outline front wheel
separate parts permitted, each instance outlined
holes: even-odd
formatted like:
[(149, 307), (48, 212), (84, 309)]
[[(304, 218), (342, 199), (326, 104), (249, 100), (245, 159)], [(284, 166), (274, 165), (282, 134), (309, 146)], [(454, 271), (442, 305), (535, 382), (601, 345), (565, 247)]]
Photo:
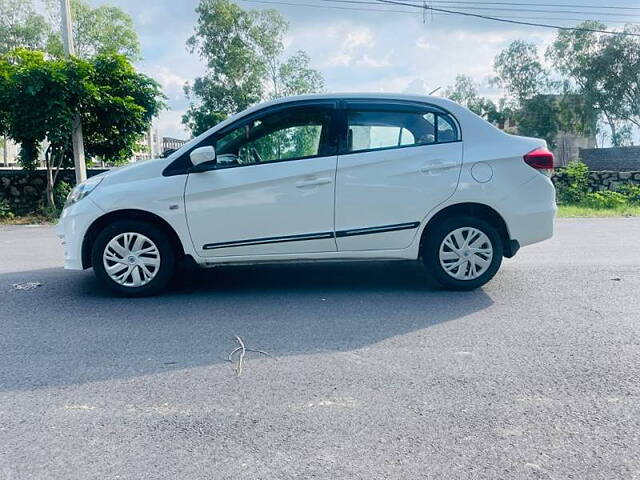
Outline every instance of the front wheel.
[(171, 243), (164, 232), (153, 224), (128, 220), (115, 222), (104, 229), (97, 237), (92, 250), (92, 262), (95, 274), (100, 280), (115, 292), (128, 296), (144, 296), (156, 294), (164, 289), (172, 277), (175, 267), (175, 253)]
[(483, 219), (466, 216), (459, 216), (444, 221), (436, 225), (432, 231), (426, 231), (422, 251), (423, 261), (429, 273), (437, 283), (448, 289), (457, 290), (470, 290), (475, 289), (487, 283), (497, 272), (501, 264), (503, 255), (503, 246), (501, 237), (497, 229)]

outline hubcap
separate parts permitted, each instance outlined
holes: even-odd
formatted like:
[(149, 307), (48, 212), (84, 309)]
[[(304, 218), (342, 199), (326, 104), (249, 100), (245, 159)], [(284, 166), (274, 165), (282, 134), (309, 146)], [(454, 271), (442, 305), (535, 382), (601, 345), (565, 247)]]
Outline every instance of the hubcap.
[(116, 236), (106, 246), (103, 253), (103, 262), (106, 272), (113, 281), (121, 285), (129, 287), (140, 287), (146, 285), (157, 275), (160, 265), (160, 254), (156, 245), (147, 237), (141, 234), (133, 232), (127, 232)]
[(446, 235), (440, 246), (439, 253), (439, 260), (442, 267), (448, 275), (458, 280), (472, 280), (477, 278), (486, 272), (490, 265), (493, 257), (493, 250), (491, 242), (487, 235), (480, 230), (472, 227), (463, 227), (455, 230)]

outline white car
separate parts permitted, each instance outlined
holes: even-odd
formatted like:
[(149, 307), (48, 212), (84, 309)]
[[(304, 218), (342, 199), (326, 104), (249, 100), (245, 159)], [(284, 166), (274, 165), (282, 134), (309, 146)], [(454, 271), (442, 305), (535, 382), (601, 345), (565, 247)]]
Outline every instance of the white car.
[(166, 158), (137, 163), (92, 177), (71, 192), (56, 229), (65, 246), (65, 269), (80, 270), (92, 267), (100, 280), (119, 293), (135, 296), (158, 293), (168, 284), (179, 260), (191, 260), (202, 266), (242, 263), (332, 260), (422, 260), (433, 278), (447, 289), (468, 290), (482, 286), (496, 274), (504, 257), (512, 257), (520, 247), (551, 238), (556, 207), (554, 188), (547, 173), (553, 168), (553, 157), (543, 140), (507, 135), (457, 103), (442, 98), (410, 95), (370, 94), (326, 95), (285, 98), (255, 106), (222, 122)]

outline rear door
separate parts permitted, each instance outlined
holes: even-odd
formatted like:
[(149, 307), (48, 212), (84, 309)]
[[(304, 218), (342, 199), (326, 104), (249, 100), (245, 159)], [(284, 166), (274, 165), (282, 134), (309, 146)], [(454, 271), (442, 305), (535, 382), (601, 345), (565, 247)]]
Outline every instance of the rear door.
[(336, 199), (335, 226), (338, 251), (403, 249), (410, 245), (422, 220), (429, 211), (454, 193), (457, 185), (462, 162), (463, 147), (457, 122), (450, 114), (436, 107), (398, 102), (353, 101), (346, 103), (342, 118), (342, 138), (336, 178)]

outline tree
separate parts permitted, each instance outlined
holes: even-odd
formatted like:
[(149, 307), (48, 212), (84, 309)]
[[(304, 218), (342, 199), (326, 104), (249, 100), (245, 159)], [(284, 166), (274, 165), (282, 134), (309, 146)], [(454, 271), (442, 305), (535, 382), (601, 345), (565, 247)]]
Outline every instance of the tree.
[[(72, 0), (71, 7), (74, 46), (78, 57), (86, 59), (98, 54), (120, 53), (132, 61), (140, 59), (140, 43), (132, 19), (121, 8), (110, 6), (100, 6), (93, 9), (86, 0)], [(19, 48), (45, 51), (54, 57), (62, 57), (64, 52), (61, 37), (60, 0), (43, 0), (49, 14), (48, 19), (36, 12), (33, 0), (0, 0), (0, 15), (4, 21), (0, 25), (0, 54)]]
[[(100, 6), (93, 8), (84, 0), (71, 0), (71, 10), (73, 29), (73, 37), (76, 56), (87, 59), (99, 54), (121, 54), (131, 61), (140, 60), (140, 46), (138, 37), (132, 18), (121, 9), (113, 6)], [(48, 52), (56, 56), (63, 56), (63, 47), (59, 33), (61, 30), (60, 5), (58, 0), (48, 0), (48, 4), (51, 18), (50, 22), (52, 31), (48, 39), (47, 48)]]
[(487, 98), (479, 96), (477, 88), (471, 77), (463, 75), (457, 75), (453, 86), (449, 86), (445, 89), (444, 96), (466, 107), (474, 113), (492, 123), (503, 126), (509, 114), (504, 101), (497, 105), (491, 100)]
[(194, 135), (198, 135), (225, 118), (269, 97), (317, 91), (323, 87), (321, 74), (310, 68), (308, 56), (302, 51), (282, 63), (280, 59), (284, 50), (283, 36), (288, 27), (286, 21), (275, 10), (245, 10), (229, 0), (201, 0), (196, 10), (198, 19), (194, 34), (187, 42), (188, 49), (206, 61), (207, 73), (184, 87), (191, 104), (183, 119)]
[(45, 48), (50, 29), (45, 18), (41, 15), (37, 14), (30, 1), (20, 0), (0, 0), (0, 18), (2, 18), (0, 25), (0, 54), (4, 54), (17, 48), (40, 49)]
[[(601, 112), (611, 132), (611, 139), (614, 146), (623, 143), (626, 135), (619, 133), (628, 131), (624, 124), (631, 123), (640, 127), (640, 81), (638, 74), (640, 70), (640, 41), (637, 37), (617, 35), (607, 35), (589, 31), (579, 30), (577, 31), (560, 31), (552, 45), (548, 49), (546, 54), (558, 71), (570, 80), (572, 89), (583, 97), (591, 109)], [(604, 25), (598, 22), (588, 21), (578, 26), (585, 29), (604, 29)], [(625, 31), (631, 33), (640, 31), (637, 27), (626, 26)]]
[(535, 45), (517, 39), (495, 57), (494, 69), (498, 76), (493, 81), (498, 85), (504, 87), (509, 94), (520, 104), (537, 95), (547, 91), (549, 82), (549, 73), (542, 65)]
[(324, 90), (324, 79), (321, 73), (314, 69), (310, 68), (311, 59), (305, 52), (300, 50), (294, 55), (278, 66), (277, 75), (274, 79), (272, 87), (273, 97), (276, 98), (284, 96), (288, 96), (319, 92)]
[[(444, 96), (470, 109), (478, 103), (479, 97), (477, 88), (471, 77), (460, 74), (456, 76), (454, 85), (446, 87), (444, 92)], [(474, 113), (479, 113), (474, 111)]]
[(0, 57), (0, 126), (5, 134), (21, 145), (21, 162), (24, 168), (34, 168), (41, 145), (46, 141), (45, 162), (47, 173), (46, 197), (49, 206), (54, 207), (53, 187), (60, 168), (73, 165), (71, 146), (71, 131), (76, 113), (81, 112), (85, 137), (87, 159), (97, 156), (107, 156), (112, 160), (123, 161), (129, 158), (138, 140), (148, 129), (152, 118), (163, 105), (159, 85), (149, 78), (136, 72), (125, 57), (117, 55), (99, 55), (90, 61), (74, 58), (66, 59), (45, 59), (43, 52), (18, 50)]

